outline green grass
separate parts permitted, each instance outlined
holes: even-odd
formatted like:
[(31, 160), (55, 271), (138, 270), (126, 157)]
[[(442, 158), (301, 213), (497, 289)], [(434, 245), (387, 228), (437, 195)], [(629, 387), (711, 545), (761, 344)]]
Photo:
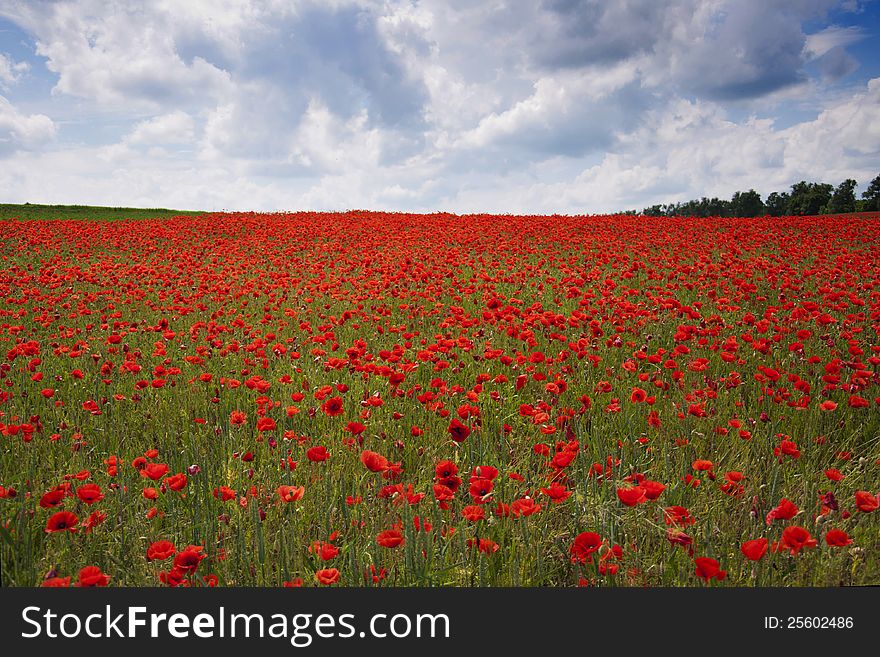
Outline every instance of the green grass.
[(27, 203), (23, 204), (10, 204), (0, 203), (0, 219), (39, 220), (83, 220), (114, 221), (126, 219), (141, 219), (203, 214), (202, 211), (168, 209), (164, 208), (138, 208), (73, 205), (48, 205)]

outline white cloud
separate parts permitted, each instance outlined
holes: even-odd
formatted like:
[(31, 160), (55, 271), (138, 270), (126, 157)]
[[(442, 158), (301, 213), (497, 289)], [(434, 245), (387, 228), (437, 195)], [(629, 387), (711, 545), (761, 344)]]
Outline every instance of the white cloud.
[(192, 142), (194, 138), (194, 121), (190, 115), (180, 110), (177, 110), (168, 114), (161, 115), (137, 124), (125, 141), (131, 144), (155, 145), (170, 144), (183, 144)]
[(28, 63), (23, 61), (16, 62), (6, 55), (0, 52), (0, 88), (7, 88), (19, 80), (22, 75), (28, 71), (29, 67)]
[(804, 53), (808, 59), (816, 59), (836, 48), (845, 47), (864, 39), (866, 35), (863, 29), (857, 26), (844, 27), (832, 25), (818, 32), (808, 35), (805, 40)]
[(56, 131), (56, 126), (50, 118), (42, 114), (24, 114), (20, 112), (4, 97), (0, 95), (0, 156), (6, 156), (18, 150), (27, 150), (38, 146), (52, 139)]

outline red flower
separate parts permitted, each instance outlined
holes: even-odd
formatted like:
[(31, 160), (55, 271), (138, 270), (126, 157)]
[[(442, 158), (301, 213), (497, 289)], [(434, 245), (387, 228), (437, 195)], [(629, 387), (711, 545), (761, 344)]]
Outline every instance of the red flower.
[(834, 547), (844, 547), (851, 544), (852, 540), (845, 531), (836, 528), (832, 528), (825, 534), (825, 541), (827, 545)]
[(783, 529), (782, 540), (778, 549), (788, 550), (793, 555), (797, 555), (803, 548), (814, 548), (817, 544), (817, 540), (813, 539), (808, 530), (800, 526), (790, 526)]
[(488, 554), (492, 554), (498, 551), (500, 547), (497, 543), (489, 539), (485, 538), (476, 539), (472, 538), (469, 538), (466, 543), (469, 547), (476, 547), (481, 553)]
[(455, 443), (460, 443), (467, 439), (471, 432), (471, 429), (457, 418), (453, 418), (450, 423), (448, 429), (451, 438)]
[(54, 489), (47, 492), (41, 497), (39, 505), (43, 508), (53, 508), (59, 505), (63, 500), (67, 493), (65, 489), (60, 487)]
[(602, 539), (599, 534), (592, 532), (582, 532), (574, 540), (570, 548), (571, 561), (575, 563), (585, 563), (592, 562), (591, 555), (601, 547), (602, 543)]
[(272, 418), (266, 417), (262, 417), (257, 420), (256, 429), (257, 427), (258, 432), (263, 432), (274, 431), (277, 426), (275, 420)]
[(141, 470), (142, 475), (151, 479), (152, 480), (157, 481), (163, 477), (168, 473), (169, 469), (168, 465), (157, 463), (147, 463)]
[(80, 521), (74, 513), (67, 511), (59, 511), (52, 515), (47, 521), (45, 532), (50, 533), (68, 530), (73, 532)]
[(743, 555), (748, 559), (752, 561), (759, 561), (764, 555), (768, 548), (768, 539), (763, 538), (756, 539), (745, 541), (740, 548)]
[(309, 461), (314, 462), (324, 462), (330, 458), (330, 454), (325, 446), (315, 446), (307, 450), (306, 455)]
[(647, 500), (654, 500), (658, 499), (665, 489), (665, 485), (659, 482), (648, 480), (644, 480), (639, 485), (645, 490), (645, 496)]
[(214, 496), (222, 501), (228, 501), (234, 499), (238, 493), (233, 489), (226, 486), (220, 486), (219, 488), (215, 488), (213, 492)]
[(381, 546), (387, 548), (394, 548), (404, 544), (404, 538), (402, 534), (399, 530), (393, 529), (391, 530), (386, 530), (378, 534), (376, 538), (376, 543)]
[(482, 506), (470, 505), (463, 508), (461, 512), (463, 517), (472, 522), (476, 522), (485, 519), (485, 512)]
[(789, 500), (785, 498), (782, 498), (777, 506), (766, 515), (766, 524), (769, 525), (775, 520), (786, 520), (795, 517), (799, 510), (797, 506)]
[(647, 499), (645, 489), (640, 485), (627, 488), (617, 488), (616, 492), (619, 500), (626, 506), (632, 507), (645, 502)]
[(469, 488), (469, 492), (473, 500), (477, 504), (485, 504), (494, 487), (494, 483), (490, 480), (486, 479), (476, 479), (471, 481)]
[(877, 510), (880, 505), (880, 496), (876, 496), (869, 492), (860, 490), (855, 492), (855, 503), (857, 508), (864, 513), (869, 513)]
[(340, 577), (340, 572), (337, 568), (321, 569), (315, 573), (315, 577), (318, 582), (323, 585), (331, 585), (336, 583)]
[(109, 576), (103, 573), (99, 567), (95, 566), (86, 566), (80, 570), (78, 582), (75, 586), (84, 587), (106, 587), (109, 582)]
[(190, 574), (194, 573), (205, 556), (202, 552), (202, 546), (189, 546), (177, 554), (174, 559), (173, 564), (174, 569), (185, 574)]
[(672, 506), (664, 509), (664, 519), (667, 526), (684, 527), (695, 524), (696, 520), (685, 507), (679, 506)]
[(325, 414), (331, 417), (340, 416), (343, 412), (343, 401), (341, 397), (333, 397), (328, 399), (323, 403), (321, 408)]
[(721, 569), (718, 561), (714, 559), (706, 557), (698, 557), (694, 560), (696, 568), (696, 575), (708, 583), (710, 579), (714, 578), (718, 581), (725, 579), (727, 572)]
[(188, 481), (187, 476), (183, 473), (179, 473), (165, 479), (165, 482), (170, 489), (178, 492), (183, 490), (187, 485)]
[(843, 478), (843, 474), (838, 470), (834, 468), (829, 468), (824, 471), (825, 476), (832, 481), (841, 481)]
[(332, 559), (339, 555), (339, 548), (330, 542), (315, 541), (309, 548), (310, 552), (315, 554), (325, 561), (333, 560)]
[(382, 472), (389, 469), (389, 461), (383, 456), (375, 452), (367, 450), (364, 450), (360, 456), (360, 460), (365, 467), (372, 472)]
[(511, 514), (515, 517), (526, 517), (539, 512), (543, 505), (538, 504), (531, 498), (526, 497), (524, 498), (520, 498), (511, 503), (510, 508)]
[(359, 435), (365, 431), (366, 427), (362, 423), (358, 422), (349, 422), (346, 426), (346, 431), (347, 431), (355, 435)]
[(283, 503), (288, 503), (298, 501), (303, 497), (305, 489), (303, 485), (298, 487), (293, 486), (281, 485), (276, 489)]
[(172, 542), (165, 540), (161, 540), (151, 543), (147, 550), (147, 560), (151, 561), (156, 560), (164, 560), (172, 556), (176, 551), (175, 547)]
[(69, 587), (71, 578), (69, 576), (64, 578), (60, 577), (53, 577), (45, 579), (40, 585), (42, 587), (48, 587), (46, 588), (57, 587), (61, 588), (64, 587)]
[(554, 482), (547, 488), (541, 488), (540, 491), (552, 499), (554, 503), (560, 503), (568, 499), (572, 495), (572, 491), (568, 490), (565, 486), (558, 483), (558, 482)]

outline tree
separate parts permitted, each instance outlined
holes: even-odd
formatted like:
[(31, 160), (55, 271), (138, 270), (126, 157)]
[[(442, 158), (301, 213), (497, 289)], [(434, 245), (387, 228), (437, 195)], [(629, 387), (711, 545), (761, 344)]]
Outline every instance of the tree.
[(787, 213), (794, 215), (816, 215), (821, 213), (830, 201), (834, 189), (832, 185), (825, 183), (809, 183), (804, 180), (792, 185), (789, 201), (787, 205)]
[(787, 214), (788, 210), (789, 195), (785, 192), (781, 193), (775, 192), (775, 191), (768, 195), (766, 202), (766, 207), (767, 213), (771, 216), (783, 216)]
[(825, 210), (829, 214), (835, 214), (855, 212), (856, 208), (855, 189), (857, 185), (856, 181), (852, 179), (846, 179), (835, 190)]
[(762, 202), (760, 194), (751, 188), (748, 192), (741, 192), (737, 191), (733, 196), (730, 203), (731, 212), (734, 217), (753, 217), (762, 215), (764, 212), (764, 203)]
[(865, 211), (880, 211), (880, 175), (879, 175), (873, 179), (866, 190), (861, 195), (866, 202), (865, 207)]

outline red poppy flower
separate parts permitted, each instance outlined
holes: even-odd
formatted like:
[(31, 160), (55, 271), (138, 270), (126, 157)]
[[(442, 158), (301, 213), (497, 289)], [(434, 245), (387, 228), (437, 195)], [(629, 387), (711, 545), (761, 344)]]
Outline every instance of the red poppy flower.
[(766, 524), (769, 525), (775, 520), (787, 520), (796, 516), (799, 510), (797, 506), (789, 500), (785, 498), (782, 498), (777, 506), (766, 514)]
[(565, 486), (554, 481), (548, 488), (540, 488), (541, 492), (551, 498), (555, 504), (563, 502), (569, 498), (572, 494), (572, 491), (568, 490)]
[(336, 557), (340, 552), (339, 548), (330, 542), (315, 541), (309, 548), (310, 552), (317, 555), (324, 561), (329, 561)]
[(174, 557), (173, 564), (174, 569), (186, 574), (190, 574), (196, 571), (199, 565), (205, 556), (202, 552), (201, 546), (189, 546), (181, 551)]
[(864, 513), (869, 513), (877, 510), (880, 505), (880, 495), (875, 495), (867, 491), (860, 491), (855, 491), (855, 503), (857, 508)]
[(450, 423), (448, 430), (451, 438), (455, 443), (460, 443), (467, 439), (471, 432), (471, 429), (457, 418), (453, 418)]
[(178, 492), (183, 490), (187, 486), (188, 482), (187, 476), (183, 473), (179, 473), (165, 479), (166, 486), (172, 490)]
[(326, 400), (321, 407), (325, 414), (331, 417), (339, 416), (344, 412), (343, 405), (343, 401), (341, 397), (333, 397)]
[(76, 492), (78, 498), (85, 504), (91, 505), (105, 498), (101, 491), (100, 487), (96, 484), (86, 484), (79, 487)]
[(213, 492), (213, 496), (225, 502), (233, 499), (237, 496), (237, 492), (233, 489), (229, 487), (225, 486), (220, 486), (219, 488), (215, 488)]
[(645, 490), (641, 485), (624, 488), (617, 488), (616, 493), (619, 500), (625, 505), (629, 507), (632, 507), (647, 501)]
[(323, 585), (331, 585), (337, 583), (340, 577), (340, 572), (337, 568), (321, 569), (315, 573), (315, 577), (318, 582)]
[(95, 566), (86, 566), (80, 570), (78, 581), (76, 586), (83, 587), (106, 587), (109, 582), (109, 576), (103, 573), (99, 567)]
[(163, 477), (168, 473), (169, 469), (168, 464), (156, 463), (147, 463), (141, 470), (142, 475), (151, 479), (157, 481)]
[(176, 551), (175, 547), (171, 541), (163, 540), (162, 540), (151, 543), (147, 550), (147, 560), (151, 561), (158, 560), (164, 560), (172, 556)]
[(378, 534), (376, 538), (376, 543), (382, 547), (393, 548), (400, 546), (404, 543), (404, 538), (402, 534), (399, 530), (391, 529), (393, 530), (386, 530)]
[(266, 417), (262, 417), (257, 420), (256, 427), (259, 433), (273, 431), (277, 428), (276, 421), (272, 418)]
[(477, 547), (480, 553), (488, 554), (492, 554), (498, 551), (500, 547), (498, 544), (490, 539), (484, 538), (477, 539), (471, 538), (465, 543), (470, 547)]
[(281, 485), (276, 490), (283, 503), (288, 503), (298, 501), (303, 497), (305, 489), (303, 485), (298, 487), (294, 486)]
[(792, 555), (796, 555), (803, 549), (816, 547), (817, 541), (813, 539), (808, 530), (800, 526), (790, 526), (783, 529), (782, 539), (780, 545), (780, 549), (788, 550)]
[(664, 509), (664, 518), (665, 522), (668, 526), (685, 527), (692, 525), (696, 522), (696, 519), (692, 516), (687, 508), (680, 506), (672, 506)]
[(597, 551), (602, 545), (602, 539), (599, 534), (592, 532), (582, 532), (574, 540), (570, 548), (571, 561), (577, 563), (585, 563), (592, 562), (591, 555)]
[(383, 456), (375, 452), (367, 450), (364, 450), (360, 456), (360, 460), (366, 468), (372, 472), (382, 472), (388, 470), (389, 466), (389, 461)]
[(838, 470), (834, 468), (829, 468), (824, 471), (825, 476), (832, 481), (841, 481), (844, 477), (842, 473)]
[(57, 488), (47, 492), (41, 497), (39, 505), (43, 508), (53, 508), (58, 506), (63, 500), (66, 495), (66, 490), (62, 488)]
[(741, 552), (746, 558), (752, 561), (759, 561), (764, 555), (768, 548), (768, 539), (764, 538), (755, 539), (746, 541), (741, 545)]
[(469, 492), (473, 501), (477, 504), (484, 504), (489, 496), (490, 496), (494, 487), (494, 483), (490, 480), (486, 479), (476, 479), (471, 481), (469, 488)]
[(844, 547), (851, 544), (852, 540), (846, 532), (839, 529), (833, 528), (828, 531), (825, 536), (825, 541), (827, 545), (834, 547)]
[(51, 533), (68, 530), (73, 532), (80, 521), (74, 513), (67, 511), (59, 511), (52, 515), (47, 521), (45, 529), (45, 533)]
[(54, 577), (48, 578), (42, 581), (40, 585), (42, 587), (50, 588), (54, 587), (63, 588), (69, 587), (71, 578), (69, 577)]
[(645, 492), (645, 496), (647, 500), (657, 500), (666, 488), (666, 486), (660, 482), (648, 480), (644, 480), (639, 484)]
[(463, 517), (472, 522), (476, 522), (485, 519), (485, 512), (482, 506), (473, 505), (469, 505), (464, 507), (461, 512)]
[(714, 578), (718, 581), (725, 579), (727, 572), (721, 569), (717, 560), (706, 557), (698, 557), (694, 560), (696, 568), (696, 575), (708, 583), (709, 580)]
[(325, 446), (315, 446), (307, 450), (306, 455), (309, 461), (314, 462), (324, 462), (330, 458), (330, 454)]
[(510, 513), (515, 517), (526, 517), (534, 514), (540, 512), (542, 505), (538, 504), (531, 498), (525, 497), (527, 498), (519, 498), (510, 504)]

